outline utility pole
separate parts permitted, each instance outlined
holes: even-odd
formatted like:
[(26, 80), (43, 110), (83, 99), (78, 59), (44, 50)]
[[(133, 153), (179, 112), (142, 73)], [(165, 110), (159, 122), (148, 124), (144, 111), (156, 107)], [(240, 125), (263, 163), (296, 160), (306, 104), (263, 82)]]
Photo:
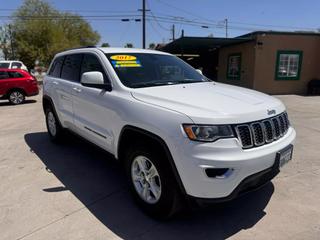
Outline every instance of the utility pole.
[(172, 28), (172, 41), (176, 40), (175, 39), (175, 26), (173, 23)]
[(12, 55), (11, 56), (13, 61), (15, 58), (14, 50), (13, 43), (13, 37), (11, 25), (9, 23), (8, 28), (10, 36), (10, 40), (11, 52)]
[(226, 17), (225, 22), (225, 37), (228, 38), (228, 20)]
[[(142, 0), (142, 9), (138, 9), (138, 11), (142, 11), (142, 46), (145, 50), (146, 44), (146, 11), (151, 11), (146, 9), (146, 1), (144, 0)], [(135, 21), (137, 21), (136, 19)]]
[(143, 49), (145, 49), (146, 39), (146, 33), (145, 18), (145, 14), (146, 10), (145, 5), (145, 0), (143, 0), (142, 5), (142, 17), (143, 21), (142, 28), (142, 45)]

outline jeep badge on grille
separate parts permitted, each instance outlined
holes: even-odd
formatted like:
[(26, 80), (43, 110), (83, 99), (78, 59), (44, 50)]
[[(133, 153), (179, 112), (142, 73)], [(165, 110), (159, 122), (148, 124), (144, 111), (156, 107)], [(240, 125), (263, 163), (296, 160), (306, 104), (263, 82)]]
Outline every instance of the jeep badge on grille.
[(268, 115), (271, 115), (276, 114), (276, 110), (273, 109), (271, 110), (268, 109), (267, 112)]

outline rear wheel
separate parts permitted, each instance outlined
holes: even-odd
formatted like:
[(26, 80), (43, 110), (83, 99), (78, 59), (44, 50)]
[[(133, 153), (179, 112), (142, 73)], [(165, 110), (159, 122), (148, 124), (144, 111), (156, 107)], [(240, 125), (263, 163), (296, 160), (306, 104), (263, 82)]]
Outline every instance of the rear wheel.
[(63, 129), (58, 120), (54, 112), (51, 107), (48, 107), (45, 112), (46, 114), (46, 124), (48, 133), (51, 140), (51, 141), (55, 142), (59, 142), (62, 139)]
[(18, 105), (24, 102), (25, 100), (25, 95), (22, 91), (16, 90), (12, 91), (9, 95), (9, 99), (8, 97), (10, 103), (14, 105)]
[(148, 214), (154, 217), (163, 219), (171, 217), (173, 215), (181, 209), (180, 193), (174, 176), (172, 172), (169, 168), (168, 159), (166, 159), (166, 155), (160, 151), (154, 150), (150, 147), (139, 145), (131, 148), (127, 153), (125, 160), (125, 167), (131, 190), (135, 200), (142, 209)]

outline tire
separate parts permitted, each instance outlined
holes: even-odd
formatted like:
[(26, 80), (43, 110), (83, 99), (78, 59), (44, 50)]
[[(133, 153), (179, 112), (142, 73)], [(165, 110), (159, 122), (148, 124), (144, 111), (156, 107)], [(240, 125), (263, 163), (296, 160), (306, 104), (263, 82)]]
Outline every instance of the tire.
[(63, 138), (63, 129), (55, 113), (51, 107), (47, 107), (45, 111), (46, 121), (47, 131), (51, 141), (55, 143), (61, 142), (61, 141)]
[[(154, 150), (150, 147), (140, 145), (136, 145), (128, 150), (124, 160), (125, 168), (130, 187), (130, 189), (135, 200), (142, 209), (149, 215), (158, 219), (168, 219), (182, 209), (182, 201), (177, 183), (173, 173), (169, 169), (169, 160), (163, 152), (156, 150)], [(139, 165), (144, 162), (144, 170), (149, 169), (149, 175), (147, 171), (143, 172)], [(146, 198), (143, 194), (145, 189), (147, 193)]]
[(16, 105), (22, 104), (25, 100), (25, 95), (22, 91), (16, 90), (14, 90), (9, 94), (8, 99), (11, 104)]

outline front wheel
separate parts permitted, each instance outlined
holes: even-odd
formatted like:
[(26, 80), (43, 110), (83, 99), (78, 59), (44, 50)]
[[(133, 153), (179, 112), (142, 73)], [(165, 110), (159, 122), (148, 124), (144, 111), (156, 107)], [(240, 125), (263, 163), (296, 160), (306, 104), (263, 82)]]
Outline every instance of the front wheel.
[(23, 92), (16, 90), (12, 91), (9, 95), (9, 99), (8, 97), (10, 103), (14, 105), (18, 105), (23, 103), (25, 100), (25, 94)]
[(175, 214), (181, 207), (180, 195), (175, 178), (169, 168), (168, 161), (163, 153), (151, 149), (150, 147), (137, 146), (129, 150), (125, 160), (125, 167), (131, 190), (134, 197), (139, 206), (148, 214), (154, 217), (163, 219), (168, 218)]

